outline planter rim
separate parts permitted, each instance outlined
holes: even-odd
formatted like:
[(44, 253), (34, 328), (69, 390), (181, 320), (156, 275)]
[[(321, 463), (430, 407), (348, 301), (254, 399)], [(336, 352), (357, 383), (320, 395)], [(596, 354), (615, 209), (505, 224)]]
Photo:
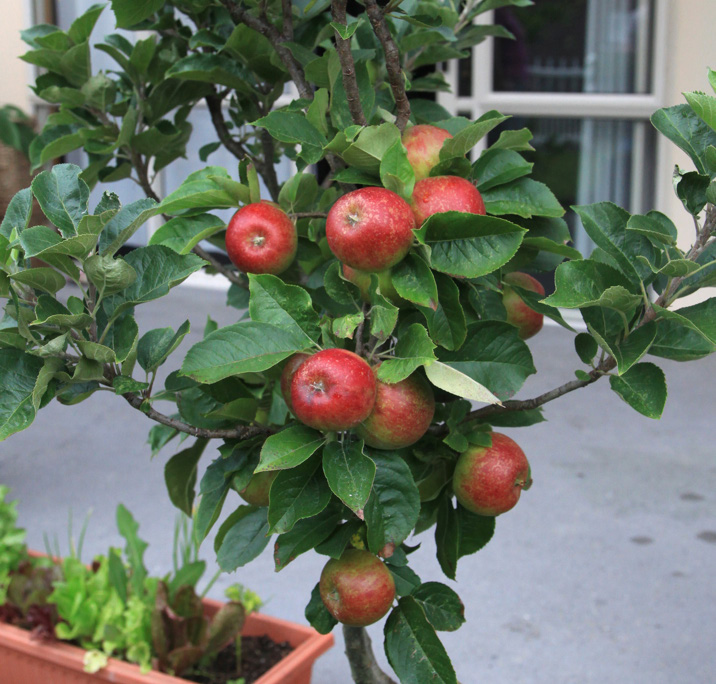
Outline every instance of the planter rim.
[[(312, 666), (314, 660), (334, 645), (333, 634), (322, 635), (310, 627), (260, 613), (253, 613), (248, 616), (242, 633), (249, 631), (253, 633), (288, 632), (293, 636), (292, 651), (257, 680), (253, 684), (281, 684), (298, 669), (307, 665)], [(29, 631), (11, 625), (0, 623), (0, 644), (5, 643), (14, 650), (35, 657), (42, 651), (42, 659), (76, 671), (78, 663), (81, 673), (85, 649), (61, 641), (44, 643), (33, 640)], [(140, 673), (138, 665), (110, 657), (108, 665), (92, 676), (101, 681), (107, 681), (116, 684), (178, 684), (190, 681), (153, 670), (145, 675)], [(213, 614), (224, 604), (220, 601), (206, 598), (201, 602)], [(40, 557), (46, 554), (31, 552), (31, 556)]]

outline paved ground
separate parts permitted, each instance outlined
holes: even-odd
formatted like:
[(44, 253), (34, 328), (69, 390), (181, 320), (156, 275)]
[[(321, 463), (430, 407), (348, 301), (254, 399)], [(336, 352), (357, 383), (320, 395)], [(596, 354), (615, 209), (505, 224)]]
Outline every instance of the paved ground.
[[(663, 363), (670, 389), (664, 418), (656, 423), (632, 411), (602, 382), (557, 400), (546, 408), (549, 422), (509, 433), (521, 443), (532, 464), (535, 484), (515, 509), (498, 520), (496, 537), (483, 552), (460, 561), (457, 588), (466, 606), (468, 625), (444, 639), (463, 684), (704, 684), (716, 681), (716, 582), (716, 468), (713, 415), (716, 357), (689, 364)], [(151, 462), (145, 442), (149, 421), (118, 398), (102, 393), (71, 409), (54, 403), (41, 412), (32, 428), (0, 445), (0, 481), (9, 485), (20, 502), (20, 517), (33, 547), (42, 548), (43, 531), (57, 536), (65, 549), (67, 513), (71, 507), (76, 521), (92, 508), (85, 555), (106, 551), (107, 545), (121, 543), (114, 526), (114, 508), (122, 501), (139, 519), (141, 535), (151, 543), (146, 559), (153, 573), (169, 570), (174, 512), (164, 491), (162, 468), (170, 450)], [(224, 586), (237, 580), (257, 590), (267, 601), (266, 612), (298, 621), (323, 563), (323, 557), (307, 554), (276, 575), (268, 549), (258, 561), (217, 583), (211, 594), (220, 597)], [(140, 329), (179, 324), (188, 316), (194, 329), (181, 348), (185, 349), (199, 337), (208, 313), (225, 325), (237, 317), (223, 306), (223, 294), (183, 287), (158, 304), (139, 307)], [(550, 326), (535, 339), (532, 348), (539, 374), (527, 383), (523, 397), (565, 382), (578, 365), (570, 333)], [(338, 646), (318, 661), (313, 684), (342, 684), (350, 678), (337, 629)], [(430, 537), (424, 537), (414, 565), (423, 579), (442, 579)], [(371, 630), (382, 657), (380, 626)], [(575, 365), (559, 369), (566, 358)]]

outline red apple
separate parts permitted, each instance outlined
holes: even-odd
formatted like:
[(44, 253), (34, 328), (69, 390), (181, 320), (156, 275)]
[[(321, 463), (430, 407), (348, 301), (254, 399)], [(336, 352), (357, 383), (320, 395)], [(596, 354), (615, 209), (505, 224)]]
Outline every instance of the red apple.
[(309, 426), (324, 431), (338, 431), (347, 430), (355, 427), (368, 417), (375, 403), (376, 385), (374, 374), (366, 361), (354, 353), (343, 349), (328, 349), (316, 353), (302, 363), (295, 372), (291, 384), (291, 400), (294, 414), (300, 421)]
[(279, 471), (269, 471), (265, 472), (255, 473), (245, 488), (239, 492), (239, 495), (248, 503), (254, 506), (261, 507), (265, 507), (269, 505), (269, 492), (272, 484)]
[[(358, 287), (363, 301), (370, 302), (370, 294), (371, 276), (373, 274), (351, 268), (343, 263), (342, 268), (344, 277)], [(395, 305), (401, 305), (407, 302), (399, 296), (392, 283), (391, 270), (388, 269), (374, 274), (378, 277), (379, 293)]]
[(293, 413), (291, 397), (291, 385), (294, 374), (300, 365), (312, 355), (302, 352), (293, 355), (289, 358), (282, 371), (280, 382), (280, 386), (283, 397), (290, 411)]
[(523, 489), (528, 489), (532, 482), (530, 467), (526, 457), (519, 445), (504, 434), (492, 432), (492, 446), (488, 447), (473, 446), (458, 457), (453, 477), (453, 486), (458, 502), (467, 509), (477, 514), (487, 516), (496, 516), (509, 510), (515, 506)]
[(506, 275), (503, 279), (506, 284), (503, 289), (503, 303), (507, 312), (507, 321), (518, 328), (520, 338), (524, 340), (533, 336), (539, 332), (543, 326), (544, 316), (530, 308), (510, 285), (513, 285), (545, 296), (545, 290), (541, 283), (533, 277), (525, 273), (519, 272), (514, 272)]
[(278, 274), (286, 270), (293, 261), (297, 250), (297, 234), (295, 226), (286, 213), (271, 202), (261, 201), (244, 206), (235, 213), (227, 226), (226, 239), (226, 247), (230, 259), (239, 269), (247, 273), (262, 274)]
[(415, 223), (410, 206), (396, 193), (380, 187), (365, 187), (346, 194), (331, 207), (326, 220), (326, 237), (331, 251), (343, 263), (355, 269), (372, 273), (382, 271), (400, 262), (405, 256), (413, 243)]
[(390, 610), (395, 598), (395, 584), (390, 571), (382, 561), (368, 551), (348, 548), (339, 559), (330, 559), (322, 571), (319, 584), (319, 589), (322, 600), (329, 613), (337, 620), (343, 624), (360, 627), (372, 624), (380, 619)]
[(429, 176), (432, 168), (440, 162), (440, 150), (445, 140), (454, 137), (449, 132), (436, 126), (423, 124), (424, 125), (416, 125), (406, 129), (402, 137), (402, 141), (407, 151), (408, 160), (415, 174), (416, 182)]
[(388, 384), (377, 379), (377, 370), (379, 366), (375, 367), (377, 390), (375, 403), (371, 414), (356, 429), (356, 433), (370, 446), (381, 449), (395, 449), (405, 447), (415, 443), (425, 434), (433, 419), (435, 407), (434, 395), (431, 387), (419, 374), (414, 373), (406, 379), (394, 384)]
[(478, 190), (469, 180), (456, 176), (437, 176), (424, 179), (416, 183), (411, 200), (411, 205), (418, 227), (431, 215), (449, 211), (454, 211), (484, 215), (486, 212), (484, 202)]

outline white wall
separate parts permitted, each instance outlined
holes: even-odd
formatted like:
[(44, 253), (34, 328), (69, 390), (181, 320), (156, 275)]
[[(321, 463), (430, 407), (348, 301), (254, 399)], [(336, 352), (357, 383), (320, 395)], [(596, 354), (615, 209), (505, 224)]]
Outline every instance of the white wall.
[(0, 66), (2, 70), (2, 87), (0, 87), (0, 105), (13, 104), (29, 113), (31, 106), (27, 85), (31, 76), (31, 66), (16, 58), (27, 50), (20, 37), (20, 31), (30, 24), (30, 9), (28, 0), (0, 0), (2, 21), (0, 21)]

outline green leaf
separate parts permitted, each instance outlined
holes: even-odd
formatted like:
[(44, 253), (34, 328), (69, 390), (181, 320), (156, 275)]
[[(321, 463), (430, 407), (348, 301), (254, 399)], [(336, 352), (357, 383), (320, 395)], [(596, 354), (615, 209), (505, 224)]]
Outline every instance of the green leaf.
[(215, 540), (215, 549), (217, 553), (217, 563), (224, 572), (231, 572), (257, 558), (268, 544), (270, 540), (267, 516), (267, 509), (263, 507), (240, 506), (220, 527)]
[(144, 563), (143, 557), (148, 544), (139, 538), (138, 533), (139, 525), (134, 519), (130, 511), (119, 503), (116, 513), (117, 529), (126, 542), (124, 553), (125, 557), (128, 561), (131, 572), (130, 581), (131, 586), (136, 596), (142, 596), (144, 592), (144, 581), (147, 575)]
[(659, 307), (655, 307), (661, 317), (676, 321), (700, 334), (712, 344), (716, 344), (716, 297), (707, 300), (691, 306), (672, 311)]
[(412, 195), (415, 183), (415, 175), (413, 169), (408, 160), (407, 151), (402, 142), (396, 141), (385, 153), (381, 159), (379, 172), (382, 184), (385, 188), (394, 192), (407, 201), (409, 201)]
[(716, 351), (716, 346), (699, 333), (676, 320), (661, 319), (658, 322), (656, 338), (648, 352), (652, 355), (677, 361), (688, 361), (702, 358)]
[(716, 145), (716, 133), (686, 104), (675, 106), (658, 110), (651, 117), (652, 124), (664, 135), (687, 153), (694, 163), (699, 173), (708, 175), (709, 171), (706, 161), (706, 149), (711, 145)]
[(435, 279), (427, 263), (417, 254), (409, 253), (402, 261), (391, 270), (391, 279), (394, 287), (399, 296), (420, 306), (428, 307), (434, 310), (437, 308), (438, 294)]
[(157, 209), (165, 214), (174, 214), (189, 209), (235, 208), (249, 202), (249, 191), (248, 187), (231, 179), (227, 171), (220, 167), (211, 166), (190, 174), (180, 187), (163, 199)]
[[(20, 236), (20, 242), (27, 258), (36, 257), (45, 258), (55, 255), (65, 255), (79, 259), (83, 259), (95, 247), (99, 230), (95, 233), (86, 233), (72, 237), (63, 240), (57, 232), (46, 226), (36, 226), (24, 230)], [(82, 228), (82, 222), (79, 227)]]
[(117, 360), (114, 351), (110, 348), (92, 341), (84, 340), (77, 340), (76, 343), (83, 356), (89, 360), (98, 362), (102, 364), (113, 363)]
[(105, 226), (100, 237), (100, 249), (103, 256), (113, 256), (136, 232), (148, 219), (159, 213), (158, 205), (153, 199), (144, 198), (123, 207), (119, 210)]
[(575, 350), (582, 361), (586, 364), (590, 365), (598, 351), (598, 344), (590, 334), (581, 332), (577, 334), (574, 340)]
[(67, 308), (54, 298), (48, 295), (40, 295), (35, 310), (36, 320), (32, 321), (31, 325), (37, 325), (41, 324), (52, 325), (56, 325), (62, 328), (67, 328), (86, 329), (92, 322), (92, 317), (88, 314), (84, 313), (74, 314)]
[(694, 111), (711, 129), (716, 130), (716, 98), (700, 92), (689, 92), (683, 94), (686, 100)]
[(358, 312), (353, 314), (348, 314), (344, 316), (334, 319), (332, 325), (332, 331), (335, 336), (341, 338), (347, 338), (352, 339), (356, 329), (365, 319), (363, 312)]
[(517, 152), (513, 150), (494, 148), (484, 151), (478, 160), (472, 167), (472, 175), (475, 180), (477, 188), (481, 193), (492, 188), (515, 180), (531, 173), (534, 164), (528, 162)]
[(265, 441), (261, 450), (260, 461), (255, 472), (291, 469), (299, 465), (311, 457), (322, 445), (325, 441), (325, 436), (318, 432), (304, 425), (294, 425), (276, 434), (269, 436)]
[(437, 684), (457, 684), (456, 676), (449, 658), (433, 627), (428, 621), (425, 613), (419, 602), (411, 596), (399, 598), (397, 607), (392, 610), (384, 627), (386, 657), (401, 682), (429, 682)]
[(371, 493), (364, 510), (365, 520), (367, 527), (367, 540), (370, 551), (377, 554), (387, 544), (393, 544), (396, 548), (409, 536), (417, 521), (420, 509), (420, 496), (409, 467), (404, 459), (397, 452), (370, 450), (367, 454), (377, 467)]
[(149, 245), (162, 244), (181, 254), (188, 254), (196, 245), (225, 228), (226, 224), (223, 220), (210, 214), (203, 214), (198, 216), (188, 217), (177, 217), (169, 220), (153, 233), (149, 240)]
[(633, 408), (647, 417), (654, 419), (660, 418), (664, 408), (667, 396), (667, 388), (664, 374), (657, 366), (651, 363), (645, 362), (634, 365), (624, 374), (617, 376), (610, 376), (610, 386), (621, 398)]
[(121, 395), (128, 393), (138, 393), (149, 388), (149, 383), (138, 381), (130, 377), (124, 376), (116, 376), (111, 382), (116, 394)]
[(115, 351), (116, 358), (118, 363), (124, 362), (133, 350), (139, 334), (138, 327), (136, 322), (131, 314), (128, 312), (117, 320), (104, 337), (104, 343)]
[(197, 477), (197, 464), (209, 440), (199, 438), (192, 446), (179, 452), (170, 458), (165, 466), (164, 475), (170, 499), (174, 505), (191, 518), (195, 493), (194, 489)]
[(110, 298), (106, 298), (103, 303), (107, 311), (111, 311), (111, 321), (116, 318), (129, 307), (159, 298), (167, 294), (171, 288), (182, 282), (192, 273), (203, 267), (205, 261), (194, 254), (180, 255), (163, 246), (156, 245), (135, 249), (124, 257), (124, 261), (136, 272), (137, 278), (130, 286)]
[(436, 630), (445, 631), (455, 631), (465, 622), (464, 613), (464, 606), (458, 595), (449, 587), (438, 582), (428, 582), (422, 584), (411, 593), (412, 597), (418, 602), (423, 609), (428, 620)]
[(249, 305), (249, 312), (252, 320), (277, 326), (291, 333), (298, 339), (305, 337), (307, 345), (320, 339), (319, 317), (313, 308), (311, 297), (307, 291), (299, 286), (286, 284), (279, 278), (273, 275), (259, 275), (249, 274), (249, 280), (250, 300)]
[(444, 142), (440, 151), (440, 160), (443, 161), (455, 157), (463, 157), (488, 133), (494, 128), (504, 121), (509, 118), (492, 109), (484, 114), (477, 120), (466, 127), (456, 134), (453, 138), (449, 138)]
[(328, 142), (322, 132), (310, 123), (304, 115), (294, 112), (274, 111), (252, 123), (254, 126), (265, 128), (273, 138), (285, 143), (302, 144), (304, 157), (309, 147), (316, 150), (306, 160), (313, 164), (321, 158), (323, 148)]
[(534, 216), (560, 217), (566, 213), (554, 195), (546, 185), (529, 178), (521, 178), (509, 183), (483, 191), (482, 196), (488, 213), (497, 215), (512, 214), (527, 218)]
[(435, 274), (439, 298), (438, 306), (436, 310), (424, 306), (421, 310), (426, 319), (432, 339), (444, 348), (454, 350), (459, 348), (465, 340), (467, 332), (465, 315), (460, 302), (460, 295), (459, 290), (453, 279), (441, 273)]
[(29, 226), (32, 214), (32, 208), (33, 200), (32, 189), (28, 187), (18, 192), (13, 196), (8, 205), (4, 216), (0, 225), (0, 234), (9, 240), (14, 230), (18, 235)]
[(623, 375), (648, 352), (656, 336), (657, 328), (657, 324), (653, 321), (634, 329), (626, 339), (613, 348), (614, 354), (617, 361), (619, 374)]
[(73, 21), (68, 31), (68, 35), (74, 44), (78, 44), (87, 40), (90, 36), (94, 28), (99, 17), (105, 8), (106, 4), (93, 4), (81, 15)]
[(115, 294), (124, 290), (134, 283), (137, 278), (137, 273), (131, 265), (121, 258), (115, 259), (111, 256), (93, 255), (83, 263), (85, 273), (90, 281), (95, 285), (101, 298), (107, 295)]
[(53, 294), (64, 287), (66, 283), (65, 277), (53, 269), (48, 267), (38, 267), (17, 272), (9, 275), (11, 280), (48, 293)]
[(486, 387), (501, 400), (510, 398), (518, 391), (528, 376), (536, 372), (528, 346), (519, 338), (516, 328), (507, 323), (498, 321), (483, 321), (469, 325), (467, 340), (459, 351), (439, 351), (438, 359), (468, 376), (478, 383)]
[(305, 615), (306, 619), (313, 628), (321, 634), (326, 634), (330, 633), (338, 622), (327, 610), (321, 598), (319, 584), (317, 583), (312, 591), (310, 600), (305, 609)]
[(436, 346), (430, 338), (424, 326), (414, 322), (399, 337), (392, 357), (383, 361), (380, 366), (377, 373), (378, 379), (384, 382), (393, 384), (404, 380), (422, 365), (429, 365), (436, 360), (434, 352)]
[(129, 28), (137, 24), (146, 19), (159, 10), (164, 4), (163, 0), (111, 0), (112, 9), (116, 16), (118, 28)]
[(641, 296), (633, 293), (634, 286), (617, 271), (602, 263), (587, 259), (588, 260), (571, 261), (560, 264), (555, 273), (555, 292), (542, 302), (552, 307), (579, 308), (591, 306), (602, 306), (626, 312), (632, 310), (642, 302)]
[(137, 352), (137, 360), (140, 366), (147, 372), (154, 372), (179, 345), (190, 330), (190, 324), (187, 319), (176, 332), (171, 328), (162, 328), (149, 331), (142, 336), (138, 343)]
[(504, 265), (514, 256), (522, 241), (526, 229), (503, 219), (473, 214), (457, 212), (444, 212), (435, 214), (427, 219), (416, 233), (420, 242), (429, 246), (431, 250), (430, 260), (432, 268), (448, 274), (474, 278), (489, 274)]
[(299, 336), (276, 326), (260, 322), (246, 321), (219, 329), (189, 349), (182, 366), (182, 374), (204, 383), (213, 383), (232, 375), (250, 372), (258, 372), (269, 369), (297, 351), (302, 351), (308, 347), (305, 336)]
[(699, 174), (695, 172), (690, 172), (682, 175), (676, 186), (676, 191), (677, 195), (688, 212), (694, 216), (698, 216), (701, 212), (708, 201), (706, 194), (710, 184), (710, 180), (709, 176)]
[(362, 440), (357, 442), (330, 442), (323, 448), (323, 470), (329, 485), (334, 494), (360, 518), (363, 519), (363, 509), (369, 497), (375, 476), (376, 465), (363, 451), (364, 444)]
[(343, 513), (330, 507), (325, 509), (316, 516), (298, 521), (290, 531), (277, 537), (274, 547), (274, 554), (275, 570), (279, 571), (284, 568), (298, 556), (312, 549), (323, 541), (332, 533), (343, 517)]
[(492, 404), (501, 404), (500, 400), (485, 387), (460, 371), (444, 363), (436, 361), (426, 367), (425, 371), (428, 378), (433, 385), (450, 393), (469, 400)]
[(365, 127), (354, 142), (341, 152), (341, 156), (349, 166), (373, 175), (379, 176), (381, 161), (387, 150), (393, 146), (396, 142), (400, 142), (400, 131), (393, 123), (385, 123), (380, 125)]
[(70, 237), (76, 234), (79, 223), (88, 210), (89, 188), (86, 183), (79, 178), (82, 169), (76, 165), (68, 164), (60, 164), (55, 166), (49, 171), (43, 171), (32, 180), (32, 191), (41, 208), (47, 217), (60, 231), (63, 237)]
[(273, 482), (270, 492), (270, 502), (268, 512), (268, 519), (271, 533), (284, 534), (290, 530), (298, 520), (315, 516), (326, 508), (331, 498), (331, 492), (321, 470), (321, 459), (316, 456), (291, 469), (281, 471)]
[(18, 349), (0, 348), (0, 376), (2, 380), (2, 392), (0, 392), (0, 441), (4, 440), (11, 435), (29, 427), (34, 420), (36, 409), (33, 403), (33, 393), (36, 383), (44, 364), (42, 359), (29, 355)]
[(227, 55), (212, 53), (194, 53), (180, 59), (174, 63), (166, 72), (166, 78), (173, 78), (185, 80), (224, 85), (239, 92), (246, 92), (249, 88), (246, 71), (233, 59)]
[(653, 241), (669, 245), (675, 245), (677, 237), (677, 229), (671, 220), (665, 215), (657, 211), (651, 211), (644, 215), (633, 215), (629, 217), (626, 227), (627, 231), (633, 231), (641, 234), (649, 238)]

